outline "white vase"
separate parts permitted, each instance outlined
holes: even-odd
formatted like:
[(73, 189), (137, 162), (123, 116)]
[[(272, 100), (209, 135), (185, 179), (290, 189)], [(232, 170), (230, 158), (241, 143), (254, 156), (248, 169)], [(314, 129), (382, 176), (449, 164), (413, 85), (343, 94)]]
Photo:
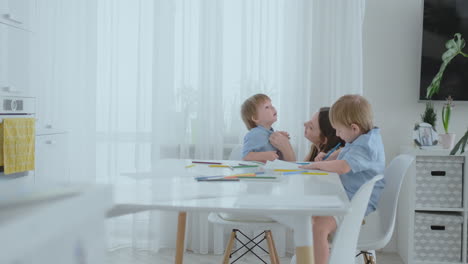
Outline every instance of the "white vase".
[(440, 142), (443, 148), (446, 149), (451, 149), (454, 147), (455, 141), (455, 134), (451, 133), (448, 133), (444, 134), (439, 134)]

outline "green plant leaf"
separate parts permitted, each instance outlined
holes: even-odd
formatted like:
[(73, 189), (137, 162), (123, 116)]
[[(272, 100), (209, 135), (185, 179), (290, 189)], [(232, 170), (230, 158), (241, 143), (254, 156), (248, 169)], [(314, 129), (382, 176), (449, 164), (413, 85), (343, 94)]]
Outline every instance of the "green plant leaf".
[(451, 112), (451, 106), (448, 104), (447, 104), (443, 106), (442, 111), (442, 121), (445, 132), (446, 133), (448, 133), (448, 129), (450, 120)]
[(451, 149), (450, 155), (455, 155), (458, 151), (460, 148), (460, 154), (463, 154), (465, 150), (465, 147), (468, 142), (468, 129), (467, 131), (463, 137), (458, 141), (452, 150)]
[(459, 54), (466, 55), (461, 51), (465, 46), (465, 40), (462, 38), (460, 33), (456, 33), (453, 39), (448, 40), (445, 45), (447, 49), (442, 56), (442, 63), (438, 72), (433, 79), (431, 83), (427, 88), (426, 98), (429, 99), (440, 90), (440, 83), (442, 79), (444, 71), (451, 60)]

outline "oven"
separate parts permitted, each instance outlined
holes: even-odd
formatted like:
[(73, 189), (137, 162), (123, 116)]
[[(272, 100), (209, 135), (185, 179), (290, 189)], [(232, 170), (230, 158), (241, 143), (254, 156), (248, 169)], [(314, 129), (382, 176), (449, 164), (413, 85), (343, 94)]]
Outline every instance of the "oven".
[[(0, 96), (0, 122), (3, 122), (3, 118), (35, 118), (35, 98), (31, 97), (9, 96)], [(0, 165), (0, 185), (12, 185), (12, 191), (19, 191), (24, 190), (31, 187), (34, 183), (34, 171), (28, 171), (10, 174), (4, 174), (4, 167)]]

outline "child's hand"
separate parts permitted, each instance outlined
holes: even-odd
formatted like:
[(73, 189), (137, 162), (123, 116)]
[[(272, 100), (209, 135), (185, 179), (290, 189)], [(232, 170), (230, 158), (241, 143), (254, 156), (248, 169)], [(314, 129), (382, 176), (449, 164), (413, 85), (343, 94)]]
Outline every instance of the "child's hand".
[(323, 159), (327, 154), (323, 152), (321, 152), (315, 157), (314, 161), (323, 161)]
[(268, 151), (264, 153), (265, 157), (265, 159), (271, 161), (275, 160), (279, 158), (279, 156), (276, 151)]

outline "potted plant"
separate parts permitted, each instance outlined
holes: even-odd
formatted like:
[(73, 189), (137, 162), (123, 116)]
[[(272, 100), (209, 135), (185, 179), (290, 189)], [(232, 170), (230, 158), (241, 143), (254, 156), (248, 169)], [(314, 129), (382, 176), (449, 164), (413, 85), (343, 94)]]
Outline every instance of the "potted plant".
[[(460, 33), (456, 33), (453, 39), (448, 40), (444, 46), (448, 49), (442, 54), (442, 63), (440, 67), (439, 71), (435, 76), (430, 84), (427, 89), (426, 98), (429, 99), (435, 94), (438, 93), (443, 74), (447, 66), (454, 57), (461, 55), (467, 59), (468, 55), (461, 50), (465, 47), (465, 41), (462, 37)], [(451, 155), (456, 154), (460, 149), (460, 153), (464, 153), (465, 147), (468, 143), (468, 129), (465, 134), (455, 145), (451, 151)]]
[(451, 96), (449, 96), (446, 101), (446, 102), (442, 108), (442, 121), (445, 133), (446, 134), (439, 134), (440, 142), (443, 148), (448, 149), (449, 149), (453, 148), (455, 141), (455, 134), (453, 133), (449, 133), (448, 130), (451, 115), (451, 111), (454, 105), (453, 104), (453, 100)]
[(431, 102), (427, 102), (426, 105), (425, 111), (424, 112), (421, 116), (421, 118), (422, 122), (430, 124), (433, 128), (435, 131), (435, 125), (437, 118), (436, 112), (435, 112), (433, 104)]

